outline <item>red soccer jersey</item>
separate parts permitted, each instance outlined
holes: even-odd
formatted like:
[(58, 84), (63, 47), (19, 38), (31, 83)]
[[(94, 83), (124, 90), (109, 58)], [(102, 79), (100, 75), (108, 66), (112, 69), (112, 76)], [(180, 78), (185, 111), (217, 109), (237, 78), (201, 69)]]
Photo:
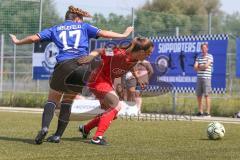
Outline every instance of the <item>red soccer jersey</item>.
[(116, 78), (120, 77), (130, 70), (135, 64), (136, 66), (137, 61), (129, 61), (128, 56), (127, 58), (126, 50), (124, 49), (115, 48), (112, 52), (107, 52), (106, 50), (102, 51), (104, 52), (101, 56), (101, 58), (103, 62), (101, 66), (100, 66), (92, 72), (89, 78), (88, 82), (88, 86), (98, 98), (104, 98), (101, 96), (103, 96), (107, 93), (113, 90), (113, 80)]

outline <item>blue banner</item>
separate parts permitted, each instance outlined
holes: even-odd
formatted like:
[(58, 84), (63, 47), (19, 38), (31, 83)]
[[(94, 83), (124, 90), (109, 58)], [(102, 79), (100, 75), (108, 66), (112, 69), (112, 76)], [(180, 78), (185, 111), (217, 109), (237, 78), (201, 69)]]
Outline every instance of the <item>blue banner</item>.
[(111, 40), (103, 39), (101, 40), (91, 40), (90, 47), (91, 51), (97, 48), (111, 48), (115, 46), (117, 47), (118, 46), (123, 46), (128, 45), (131, 41), (131, 39), (117, 40)]
[(171, 84), (176, 92), (194, 92), (195, 90), (197, 77), (193, 67), (196, 59), (199, 54), (201, 54), (200, 44), (207, 43), (209, 47), (209, 53), (213, 55), (214, 63), (213, 62), (212, 85), (212, 89), (214, 93), (224, 93), (226, 89), (226, 56), (228, 44), (228, 35), (207, 35), (191, 36), (169, 37), (162, 37), (150, 38), (154, 43), (154, 51), (149, 60), (153, 65), (154, 69), (154, 74), (150, 82), (153, 88), (160, 87), (159, 89), (164, 89), (164, 84)]
[[(209, 49), (209, 53), (213, 55), (214, 63), (213, 62), (212, 85), (212, 91), (215, 93), (225, 93), (226, 89), (226, 67), (228, 40), (228, 35), (218, 34), (220, 35), (205, 35), (191, 36), (169, 37), (153, 37), (149, 38), (154, 42), (154, 50), (152, 54), (148, 59), (151, 63), (154, 69), (154, 74), (150, 80), (150, 84), (147, 89), (153, 91), (169, 92), (167, 91), (172, 90), (177, 92), (181, 92), (185, 93), (190, 92), (195, 92), (196, 83), (197, 79), (197, 75), (193, 67), (196, 59), (199, 54), (201, 54), (201, 50), (200, 46), (204, 43), (208, 44)], [(100, 40), (92, 41), (91, 46), (91, 50), (97, 48), (104, 48), (102, 47), (110, 48), (117, 45), (119, 46), (129, 44), (130, 39), (126, 40)]]
[(34, 44), (34, 50), (32, 58), (32, 63), (33, 79), (36, 80), (47, 80), (49, 79), (52, 72), (56, 63), (56, 57), (59, 51), (55, 44), (52, 42), (40, 42)]
[(236, 40), (236, 77), (240, 78), (240, 39), (239, 36)]

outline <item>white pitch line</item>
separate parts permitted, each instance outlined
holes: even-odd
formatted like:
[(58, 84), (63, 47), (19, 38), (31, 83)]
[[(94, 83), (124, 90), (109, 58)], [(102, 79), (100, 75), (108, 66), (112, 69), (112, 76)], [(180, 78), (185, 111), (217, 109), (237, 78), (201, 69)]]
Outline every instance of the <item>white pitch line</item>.
[(16, 107), (0, 107), (0, 112), (11, 112), (26, 113), (32, 113), (39, 114), (43, 112), (43, 109), (37, 108), (22, 108), (18, 107), (20, 108)]
[[(200, 117), (185, 115), (180, 115), (154, 114), (144, 114), (144, 113), (138, 116), (131, 116), (133, 117), (127, 116), (120, 116), (119, 119), (125, 120), (129, 120), (133, 119), (136, 121), (177, 121), (190, 121), (203, 122), (207, 122), (218, 121), (223, 123), (240, 124), (240, 118), (236, 118), (218, 117)], [(0, 107), (0, 112), (7, 112), (22, 113), (41, 114), (42, 114), (43, 110), (44, 109), (38, 108), (27, 108), (9, 107)]]

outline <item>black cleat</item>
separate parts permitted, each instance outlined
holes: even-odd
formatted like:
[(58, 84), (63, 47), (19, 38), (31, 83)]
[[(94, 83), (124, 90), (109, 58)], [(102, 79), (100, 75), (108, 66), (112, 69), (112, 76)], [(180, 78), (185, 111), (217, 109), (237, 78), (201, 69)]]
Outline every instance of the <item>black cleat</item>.
[(41, 130), (40, 130), (37, 135), (35, 139), (35, 144), (42, 144), (44, 139), (46, 136), (48, 132), (49, 131)]
[(52, 135), (46, 139), (48, 140), (46, 141), (54, 143), (59, 143), (60, 141), (60, 136)]
[(84, 125), (80, 125), (79, 128), (79, 130), (82, 134), (82, 138), (87, 139), (87, 138), (90, 134), (90, 132), (86, 133), (84, 127)]
[(206, 117), (211, 117), (211, 115), (209, 113), (205, 112), (202, 114)]
[(200, 117), (203, 116), (203, 113), (199, 112), (195, 115)]
[(93, 138), (92, 138), (90, 142), (92, 143), (90, 144), (103, 145), (108, 145), (108, 144), (105, 139), (103, 139), (100, 135), (99, 137)]

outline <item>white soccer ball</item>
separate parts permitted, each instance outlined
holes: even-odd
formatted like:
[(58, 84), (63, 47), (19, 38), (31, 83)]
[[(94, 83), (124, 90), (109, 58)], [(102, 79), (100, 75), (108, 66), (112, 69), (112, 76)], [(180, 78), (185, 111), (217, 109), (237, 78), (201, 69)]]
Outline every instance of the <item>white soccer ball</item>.
[(225, 129), (223, 125), (221, 123), (217, 122), (212, 122), (208, 125), (207, 130), (207, 135), (209, 139), (214, 140), (222, 139), (223, 138), (225, 133)]

